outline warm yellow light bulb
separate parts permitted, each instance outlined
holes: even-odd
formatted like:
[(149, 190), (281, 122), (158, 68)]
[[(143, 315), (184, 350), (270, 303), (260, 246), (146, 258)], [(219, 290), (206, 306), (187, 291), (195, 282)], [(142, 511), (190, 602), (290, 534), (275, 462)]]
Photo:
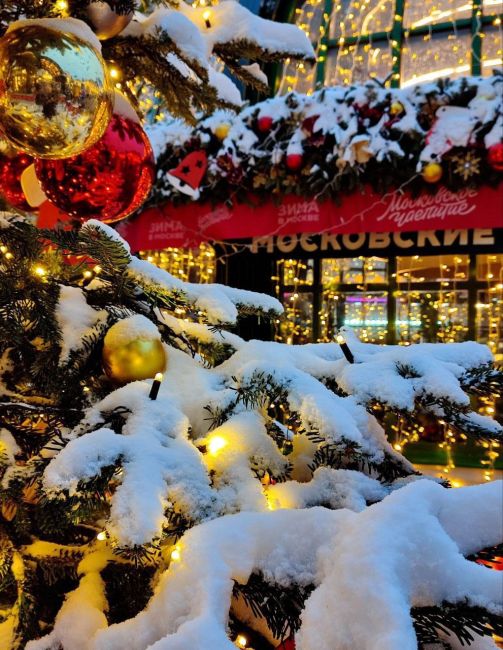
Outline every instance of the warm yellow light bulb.
[(179, 561), (181, 558), (181, 553), (179, 549), (180, 548), (175, 547), (173, 551), (171, 553), (171, 560), (177, 562), (175, 561)]
[(237, 636), (236, 641), (237, 646), (241, 648), (246, 648), (247, 646), (248, 641), (246, 637), (243, 635), (241, 634)]
[(4, 254), (8, 252), (8, 250), (7, 246), (3, 245), (1, 245), (0, 247), (0, 251), (3, 255)]
[(88, 279), (92, 278), (93, 274), (92, 271), (88, 270), (86, 270), (83, 274), (84, 278)]
[(97, 540), (101, 541), (105, 541), (107, 536), (105, 531), (101, 531), (97, 536)]
[(211, 16), (211, 11), (209, 10), (207, 10), (203, 12), (203, 18), (204, 20), (208, 20)]
[(47, 273), (45, 268), (41, 266), (37, 266), (34, 270), (35, 275), (42, 277), (46, 275), (46, 273)]
[(342, 344), (346, 343), (346, 341), (344, 336), (340, 334), (337, 334), (336, 337), (336, 341), (338, 344)]
[(12, 259), (14, 257), (12, 253), (11, 252), (7, 252), (6, 254), (5, 252), (5, 258), (8, 260)]
[(209, 441), (207, 446), (208, 450), (211, 455), (215, 455), (228, 444), (226, 439), (220, 436), (213, 436)]
[(57, 9), (62, 12), (66, 12), (68, 9), (68, 4), (67, 0), (57, 0), (55, 4), (56, 9)]
[(160, 382), (162, 382), (163, 378), (163, 374), (160, 372), (159, 372), (155, 374), (154, 380)]

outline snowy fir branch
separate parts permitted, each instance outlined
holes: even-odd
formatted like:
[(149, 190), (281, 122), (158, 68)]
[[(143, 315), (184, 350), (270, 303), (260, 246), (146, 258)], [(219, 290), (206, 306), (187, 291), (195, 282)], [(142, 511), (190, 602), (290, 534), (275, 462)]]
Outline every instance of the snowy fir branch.
[(237, 79), (251, 83), (263, 91), (268, 88), (264, 73), (260, 75), (261, 83), (248, 70), (248, 63), (278, 61), (288, 58), (314, 63), (314, 51), (305, 33), (294, 25), (273, 23), (254, 14), (234, 0), (227, 0), (216, 6), (194, 6), (185, 2), (120, 0), (107, 2), (108, 10), (126, 18), (119, 33), (101, 34), (93, 5), (101, 4), (94, 0), (68, 0), (62, 3), (51, 0), (24, 1), (6, 0), (0, 9), (0, 36), (14, 22), (19, 19), (76, 18), (87, 23), (101, 37), (101, 48), (104, 59), (120, 78), (120, 87), (138, 109), (138, 90), (148, 85), (152, 94), (157, 93), (164, 109), (193, 122), (198, 111), (210, 112), (219, 107), (238, 107), (243, 103), (237, 86), (214, 65), (215, 59), (229, 67)]
[[(232, 649), (239, 630), (250, 629), (256, 650), (273, 646), (294, 631), (299, 649), (343, 648), (348, 637), (359, 650), (411, 650), (446, 634), (464, 640), (499, 629), (502, 608), (497, 571), (464, 558), (501, 542), (501, 483), (448, 491), (445, 482), (424, 479), (387, 439), (392, 427), (407, 427), (425, 415), (466, 436), (501, 442), (502, 425), (473, 411), (470, 396), (484, 396), (502, 386), (488, 347), (473, 342), (402, 347), (362, 344), (349, 329), (343, 332), (355, 362), (349, 364), (337, 343), (295, 345), (245, 340), (225, 329), (250, 311), (280, 318), (281, 306), (272, 298), (223, 286), (187, 284), (131, 254), (126, 242), (110, 227), (91, 219), (77, 231), (39, 231), (13, 213), (0, 213), (0, 594), (2, 605), (0, 638), (10, 638), (10, 648), (81, 650), (168, 648)], [(105, 360), (110, 350), (122, 353), (135, 341), (160, 347), (168, 362), (153, 399), (153, 373), (137, 381), (119, 379)], [(330, 621), (324, 621), (322, 603), (329, 603)]]
[[(502, 179), (500, 165), (492, 163), (491, 147), (499, 147), (503, 120), (501, 101), (503, 77), (496, 72), (494, 77), (480, 78), (441, 79), (401, 89), (389, 88), (374, 80), (348, 86), (326, 87), (307, 96), (294, 92), (245, 107), (241, 112), (217, 111), (209, 117), (202, 117), (192, 130), (177, 120), (149, 127), (149, 134), (158, 158), (159, 175), (149, 205), (159, 205), (167, 201), (186, 202), (191, 200), (183, 188), (171, 184), (169, 173), (183, 162), (187, 155), (195, 151), (203, 151), (208, 159), (208, 169), (199, 189), (198, 201), (224, 202), (231, 201), (244, 202), (291, 194), (314, 199), (338, 199), (370, 185), (380, 194), (404, 186), (415, 195), (423, 189), (434, 193), (440, 185), (453, 192), (485, 184), (496, 186)], [(439, 165), (433, 178), (427, 174), (432, 163)]]

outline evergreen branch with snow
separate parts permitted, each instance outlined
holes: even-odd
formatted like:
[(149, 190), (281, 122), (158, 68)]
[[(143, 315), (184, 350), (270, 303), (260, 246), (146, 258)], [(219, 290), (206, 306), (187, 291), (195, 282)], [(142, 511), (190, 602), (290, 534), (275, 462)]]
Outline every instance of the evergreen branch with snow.
[[(378, 575), (386, 594), (400, 590), (400, 612), (394, 610), (391, 595), (382, 606), (383, 620), (399, 620), (397, 650), (420, 640), (428, 621), (448, 621), (455, 633), (473, 630), (471, 608), (480, 606), (479, 618), (491, 626), (500, 606), (487, 600), (494, 579), (456, 563), (462, 588), (439, 592), (439, 581), (427, 571), (439, 551), (447, 569), (438, 580), (448, 583), (454, 539), (465, 556), (499, 542), (489, 512), (498, 507), (491, 485), (475, 491), (449, 491), (435, 481), (418, 481), (417, 471), (387, 440), (389, 415), (411, 423), (424, 414), (457, 427), (467, 436), (501, 440), (501, 425), (472, 411), (468, 395), (486, 395), (502, 382), (487, 347), (474, 343), (382, 347), (360, 342), (350, 330), (343, 332), (356, 361), (349, 365), (336, 343), (297, 346), (246, 340), (224, 330), (243, 313), (279, 314), (280, 306), (274, 299), (223, 286), (187, 284), (131, 254), (126, 242), (111, 228), (96, 221), (87, 222), (78, 232), (40, 232), (13, 215), (0, 215), (0, 419), (0, 501), (3, 569), (0, 573), (0, 597), (6, 604), (0, 635), (8, 628), (13, 649), (111, 650), (125, 645), (141, 650), (171, 633), (173, 644), (188, 644), (185, 634), (197, 633), (189, 647), (220, 650), (228, 647), (237, 621), (249, 620), (235, 602), (247, 602), (251, 611), (265, 617), (270, 634), (284, 635), (300, 626), (296, 639), (307, 648), (339, 647), (333, 638), (319, 640), (315, 621), (318, 597), (331, 602), (341, 630), (353, 628), (337, 590), (340, 575), (345, 595), (353, 589), (339, 560), (344, 556), (352, 574)], [(158, 336), (169, 362), (156, 399), (149, 399), (152, 380), (134, 381), (119, 388), (102, 370), (102, 347), (111, 327), (120, 324), (123, 334)], [(215, 599), (215, 611), (200, 620), (184, 590), (221, 581), (220, 566), (233, 564), (231, 548), (248, 564), (225, 577), (227, 591)], [(465, 544), (457, 528), (457, 511), (465, 513), (469, 503), (479, 537)], [(425, 602), (404, 593), (402, 578), (430, 597), (431, 612), (415, 613)], [(319, 553), (339, 564), (337, 580), (332, 580), (330, 567), (314, 566)], [(428, 584), (417, 583), (413, 562), (424, 555)], [(170, 583), (177, 577), (179, 565), (194, 568), (195, 576), (183, 573), (172, 597)], [(370, 541), (383, 540), (383, 527), (394, 532), (377, 554)], [(386, 625), (374, 634), (383, 648), (390, 649)], [(371, 598), (362, 579), (352, 598)], [(401, 564), (395, 537), (411, 552)], [(187, 619), (187, 633), (169, 620), (180, 615)], [(135, 578), (144, 586), (143, 595), (134, 593)], [(230, 545), (219, 555), (222, 534)], [(208, 542), (217, 555), (206, 561)]]

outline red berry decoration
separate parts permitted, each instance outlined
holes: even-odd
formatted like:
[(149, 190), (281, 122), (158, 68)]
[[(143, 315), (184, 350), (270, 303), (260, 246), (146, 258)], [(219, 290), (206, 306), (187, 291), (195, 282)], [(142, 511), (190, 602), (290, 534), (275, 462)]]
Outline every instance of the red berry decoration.
[(20, 179), (23, 171), (33, 163), (33, 158), (24, 153), (20, 152), (13, 155), (0, 154), (0, 195), (12, 206), (22, 211), (33, 212), (34, 210), (28, 203), (22, 188)]
[(269, 132), (271, 130), (273, 123), (273, 118), (269, 116), (263, 116), (259, 118), (258, 119), (257, 124), (259, 132), (265, 133)]
[(503, 171), (503, 142), (499, 142), (490, 146), (487, 151), (488, 161), (489, 165), (496, 171)]
[(303, 154), (291, 153), (286, 156), (286, 165), (288, 169), (292, 171), (296, 171), (300, 169), (302, 165), (303, 161)]
[(60, 160), (37, 160), (35, 164), (37, 176), (49, 200), (61, 210), (82, 220), (93, 218), (109, 223), (125, 218), (141, 206), (149, 193), (155, 176), (155, 162), (151, 146), (147, 136), (137, 121), (122, 113), (114, 112), (105, 133), (97, 143), (78, 156)]

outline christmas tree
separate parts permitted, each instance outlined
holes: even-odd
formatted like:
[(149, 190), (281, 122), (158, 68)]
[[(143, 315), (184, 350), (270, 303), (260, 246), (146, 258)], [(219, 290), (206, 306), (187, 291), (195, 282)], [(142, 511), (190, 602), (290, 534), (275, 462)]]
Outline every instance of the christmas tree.
[[(126, 242), (97, 216), (75, 229), (40, 230), (18, 212), (0, 212), (0, 647), (33, 650), (220, 650), (242, 648), (298, 647), (302, 650), (400, 650), (467, 645), (493, 647), (492, 635), (503, 635), (501, 573), (492, 569), (502, 552), (502, 482), (453, 490), (445, 483), (421, 477), (385, 436), (390, 427), (413, 428), (424, 414), (437, 420), (447, 439), (460, 435), (491, 442), (496, 455), (503, 427), (474, 409), (476, 397), (501, 393), (502, 375), (493, 365), (489, 349), (473, 342), (403, 347), (363, 344), (347, 329), (333, 343), (298, 346), (243, 339), (232, 329), (243, 315), (280, 319), (282, 309), (276, 299), (220, 285), (188, 284), (132, 255)], [(180, 34), (187, 34), (186, 14), (204, 8), (184, 7), (151, 22), (161, 28), (148, 31), (143, 20), (104, 40), (103, 54), (117, 61), (132, 94), (140, 74), (157, 84), (167, 105), (183, 113), (217, 105), (210, 73), (178, 91), (168, 66), (189, 65)], [(240, 59), (310, 54), (307, 45), (279, 46), (297, 40), (270, 23), (231, 23), (242, 8), (227, 1), (211, 9), (198, 31), (211, 30), (224, 15), (227, 32), (212, 41), (214, 51), (236, 74)], [(28, 127), (37, 118), (59, 133), (65, 110), (70, 114), (81, 97), (68, 90), (73, 82), (59, 79), (57, 97), (44, 86), (34, 87), (32, 113), (26, 114), (26, 95), (15, 97), (19, 110), (15, 115), (0, 92), (0, 119), (10, 140), (41, 146)], [(2, 25), (26, 16), (37, 21), (11, 30), (55, 30), (39, 19), (66, 20), (64, 52), (73, 37), (83, 52), (86, 29), (58, 15), (68, 14), (91, 21), (88, 2), (7, 3), (0, 13)], [(97, 81), (88, 80), (83, 108), (107, 100)], [(96, 135), (81, 126), (60, 147), (88, 144)], [(37, 155), (51, 163), (58, 155), (54, 139), (47, 138)], [(108, 2), (118, 16), (127, 16), (134, 3)]]

